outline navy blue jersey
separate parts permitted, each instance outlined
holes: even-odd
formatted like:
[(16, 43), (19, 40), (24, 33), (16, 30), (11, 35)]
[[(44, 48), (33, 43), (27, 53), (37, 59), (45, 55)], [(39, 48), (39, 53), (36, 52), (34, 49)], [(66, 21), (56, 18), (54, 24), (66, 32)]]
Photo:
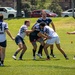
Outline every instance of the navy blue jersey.
[(30, 41), (33, 42), (37, 40), (39, 38), (37, 34), (41, 31), (34, 30), (36, 31), (31, 32), (29, 36)]
[(45, 22), (49, 27), (49, 24), (53, 21), (48, 17), (46, 17), (45, 21), (42, 17), (38, 19), (37, 22), (38, 23)]

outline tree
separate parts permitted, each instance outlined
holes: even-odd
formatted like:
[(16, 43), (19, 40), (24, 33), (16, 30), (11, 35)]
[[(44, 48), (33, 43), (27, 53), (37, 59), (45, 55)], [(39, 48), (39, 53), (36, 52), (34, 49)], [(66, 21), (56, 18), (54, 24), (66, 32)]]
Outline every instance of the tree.
[(37, 0), (30, 0), (32, 6), (33, 5), (37, 5)]
[(38, 9), (45, 9), (46, 8), (45, 5), (46, 0), (41, 0), (39, 3)]
[(30, 15), (30, 11), (29, 13), (30, 6), (28, 2), (24, 3), (22, 3), (22, 10), (24, 11), (25, 15), (25, 17), (29, 17)]
[(73, 18), (75, 18), (74, 12), (74, 8), (75, 0), (72, 0), (72, 8)]
[(17, 2), (17, 17), (22, 17), (21, 8), (21, 0), (16, 0)]
[(61, 15), (62, 9), (60, 5), (59, 6), (58, 1), (52, 1), (52, 3), (48, 6), (48, 10), (49, 9), (54, 12), (58, 14), (60, 17)]

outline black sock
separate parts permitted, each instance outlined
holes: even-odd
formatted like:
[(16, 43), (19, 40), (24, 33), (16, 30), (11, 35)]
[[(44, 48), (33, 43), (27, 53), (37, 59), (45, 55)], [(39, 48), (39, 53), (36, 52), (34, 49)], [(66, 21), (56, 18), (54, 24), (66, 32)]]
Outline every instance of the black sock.
[(15, 57), (17, 55), (19, 51), (16, 51), (14, 55)]
[(22, 59), (24, 53), (21, 53), (19, 58)]
[(3, 62), (5, 61), (1, 60), (1, 64), (5, 63)]
[(51, 54), (53, 54), (53, 49), (51, 49)]
[(48, 54), (47, 58), (50, 59), (50, 56)]
[(67, 56), (65, 53), (64, 55), (65, 59)]
[(40, 45), (39, 49), (38, 54), (41, 54), (42, 56), (43, 47), (45, 46)]
[(36, 50), (33, 49), (33, 56), (35, 56)]

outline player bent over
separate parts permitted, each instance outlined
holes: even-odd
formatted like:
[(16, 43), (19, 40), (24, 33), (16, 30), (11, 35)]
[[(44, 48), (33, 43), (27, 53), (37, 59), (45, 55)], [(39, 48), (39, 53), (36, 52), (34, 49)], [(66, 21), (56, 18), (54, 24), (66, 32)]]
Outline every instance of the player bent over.
[(44, 47), (44, 50), (48, 60), (49, 58), (50, 60), (50, 56), (49, 56), (47, 48), (55, 43), (57, 48), (58, 48), (59, 51), (63, 54), (66, 59), (68, 59), (67, 55), (65, 53), (61, 47), (60, 46), (60, 42), (58, 34), (51, 28), (49, 26), (45, 26), (44, 28), (45, 34), (49, 36), (50, 37), (51, 37), (49, 40), (48, 38)]
[[(42, 43), (40, 44), (43, 46), (44, 46), (44, 42), (42, 38), (43, 37), (44, 38), (48, 38), (50, 37), (46, 36), (42, 33), (41, 32), (41, 31), (36, 29), (31, 33), (30, 33), (29, 37), (31, 44), (32, 42), (33, 50), (33, 59), (35, 60), (36, 59), (35, 54), (36, 54), (37, 46), (36, 42)], [(41, 29), (43, 29), (45, 25), (45, 23), (41, 22), (43, 23), (39, 23), (41, 24), (39, 25)]]
[[(6, 33), (8, 34), (12, 40), (14, 40), (13, 36), (11, 34), (8, 28), (8, 24), (3, 21), (3, 15), (2, 14), (0, 14), (0, 66), (4, 66), (5, 52), (6, 51), (7, 41), (6, 41)], [(7, 32), (5, 33), (5, 32)]]
[[(43, 38), (41, 38), (37, 41), (42, 42), (43, 42), (43, 43), (39, 48), (39, 49), (38, 53), (35, 54), (41, 58), (42, 58), (42, 52), (44, 45), (44, 41)], [(40, 27), (40, 23), (37, 23), (33, 25), (32, 29), (34, 30), (38, 30), (44, 34), (43, 28), (42, 30)], [(43, 23), (42, 21), (41, 23)]]
[(15, 41), (19, 48), (17, 50), (12, 57), (12, 58), (16, 60), (16, 57), (18, 53), (22, 50), (22, 51), (19, 57), (19, 61), (20, 59), (21, 61), (24, 54), (27, 49), (26, 45), (25, 44), (24, 40), (23, 40), (27, 33), (28, 35), (31, 31), (32, 33), (32, 30), (28, 30), (29, 25), (30, 27), (30, 22), (31, 21), (27, 20), (23, 23), (25, 24), (20, 27), (22, 28), (20, 28), (18, 33), (15, 39)]

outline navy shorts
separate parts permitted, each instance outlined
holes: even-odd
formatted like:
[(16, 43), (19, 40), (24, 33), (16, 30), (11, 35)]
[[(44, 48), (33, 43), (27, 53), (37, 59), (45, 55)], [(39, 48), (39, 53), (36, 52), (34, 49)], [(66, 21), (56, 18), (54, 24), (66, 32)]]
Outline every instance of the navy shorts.
[(5, 40), (4, 42), (0, 42), (0, 46), (2, 47), (6, 47), (7, 45), (7, 41)]
[(17, 45), (21, 42), (23, 44), (25, 44), (23, 40), (20, 36), (16, 36), (15, 41)]

